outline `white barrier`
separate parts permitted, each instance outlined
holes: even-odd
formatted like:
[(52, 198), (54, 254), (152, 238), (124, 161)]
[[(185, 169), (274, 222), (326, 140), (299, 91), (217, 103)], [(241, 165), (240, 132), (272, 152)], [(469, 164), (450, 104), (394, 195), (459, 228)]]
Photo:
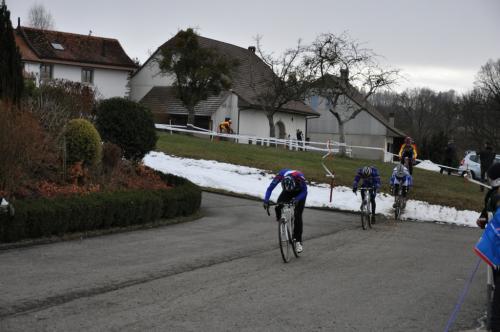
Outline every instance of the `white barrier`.
[(299, 150), (324, 152), (333, 151), (333, 153), (340, 153), (340, 147), (346, 147), (346, 154), (351, 155), (352, 151), (352, 148), (344, 143), (334, 142), (330, 142), (335, 147), (331, 148), (326, 147), (328, 143), (320, 142), (300, 141), (293, 139), (283, 139), (268, 137), (259, 137), (255, 136), (234, 134), (220, 133), (202, 128), (197, 127), (189, 124), (186, 126), (159, 124), (155, 124), (157, 129), (171, 132), (181, 132), (209, 136), (213, 139), (215, 137), (233, 139), (237, 142), (244, 140), (266, 146), (283, 146), (291, 150)]
[[(293, 139), (283, 139), (268, 137), (261, 137), (246, 135), (220, 133), (189, 124), (185, 126), (178, 125), (156, 124), (157, 129), (171, 132), (183, 132), (209, 136), (213, 140), (214, 137), (234, 139), (236, 143), (246, 139), (249, 142), (259, 144), (265, 146), (283, 146), (291, 150), (299, 150), (321, 152), (325, 152), (323, 159), (329, 155), (340, 153), (341, 147), (345, 147), (347, 156), (352, 156), (352, 148), (381, 151), (384, 155), (384, 162), (392, 162), (394, 157), (400, 158), (398, 154), (391, 153), (381, 148), (375, 147), (349, 145), (334, 141), (323, 142), (305, 141), (300, 141)], [(459, 169), (439, 164), (434, 164), (440, 168), (457, 170)], [(326, 168), (327, 176), (332, 178), (332, 173)], [(425, 160), (415, 159), (419, 162), (423, 162)], [(323, 168), (327, 167), (322, 162)]]

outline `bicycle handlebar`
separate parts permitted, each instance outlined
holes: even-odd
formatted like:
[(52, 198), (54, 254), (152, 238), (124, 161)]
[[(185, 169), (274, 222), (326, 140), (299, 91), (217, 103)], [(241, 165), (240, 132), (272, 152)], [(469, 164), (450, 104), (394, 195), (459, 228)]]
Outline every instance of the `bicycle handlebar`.
[(282, 205), (280, 206), (287, 205), (291, 205), (295, 206), (295, 203), (289, 202), (283, 202), (281, 203), (269, 203), (267, 206), (266, 211), (269, 217), (270, 215), (269, 209), (271, 206), (275, 206)]

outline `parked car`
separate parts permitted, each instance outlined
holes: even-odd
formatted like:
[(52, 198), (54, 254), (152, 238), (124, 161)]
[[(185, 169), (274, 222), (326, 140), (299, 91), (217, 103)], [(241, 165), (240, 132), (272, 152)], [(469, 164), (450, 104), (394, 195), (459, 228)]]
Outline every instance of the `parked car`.
[[(473, 179), (481, 179), (481, 166), (478, 154), (474, 151), (467, 151), (463, 159), (461, 160), (459, 168), (459, 172), (463, 177), (466, 173), (468, 169), (471, 173)], [(495, 158), (494, 162), (500, 162), (500, 156), (498, 153)]]

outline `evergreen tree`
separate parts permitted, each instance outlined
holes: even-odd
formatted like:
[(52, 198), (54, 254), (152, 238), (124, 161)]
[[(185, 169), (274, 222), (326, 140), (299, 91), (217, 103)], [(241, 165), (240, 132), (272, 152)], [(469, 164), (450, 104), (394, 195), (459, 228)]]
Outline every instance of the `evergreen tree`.
[(20, 53), (15, 43), (14, 32), (10, 18), (10, 14), (4, 1), (1, 2), (0, 9), (0, 100), (9, 100), (15, 103), (19, 102), (24, 85), (22, 70), (22, 65)]

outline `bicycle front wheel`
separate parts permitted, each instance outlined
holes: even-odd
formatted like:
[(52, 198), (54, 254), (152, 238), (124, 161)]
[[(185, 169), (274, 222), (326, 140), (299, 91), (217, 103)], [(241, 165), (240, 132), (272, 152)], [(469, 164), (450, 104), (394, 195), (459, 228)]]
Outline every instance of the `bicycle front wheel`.
[(282, 257), (282, 258), (285, 263), (289, 262), (291, 258), (292, 244), (290, 232), (286, 222), (280, 220), (279, 225), (279, 244)]
[(365, 230), (367, 229), (368, 219), (369, 218), (367, 214), (363, 209), (361, 212), (361, 221), (362, 229)]

